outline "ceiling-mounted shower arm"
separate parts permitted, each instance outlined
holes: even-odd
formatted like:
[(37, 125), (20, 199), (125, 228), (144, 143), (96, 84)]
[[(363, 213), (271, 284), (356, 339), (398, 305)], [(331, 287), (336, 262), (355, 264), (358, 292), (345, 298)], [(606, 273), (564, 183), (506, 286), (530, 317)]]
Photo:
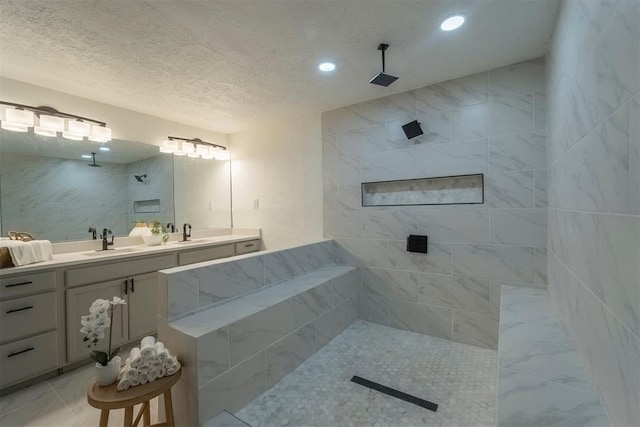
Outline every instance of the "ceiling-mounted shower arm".
[(385, 52), (389, 46), (388, 44), (380, 44), (377, 49), (381, 51), (382, 61), (382, 71), (384, 74), (385, 70)]

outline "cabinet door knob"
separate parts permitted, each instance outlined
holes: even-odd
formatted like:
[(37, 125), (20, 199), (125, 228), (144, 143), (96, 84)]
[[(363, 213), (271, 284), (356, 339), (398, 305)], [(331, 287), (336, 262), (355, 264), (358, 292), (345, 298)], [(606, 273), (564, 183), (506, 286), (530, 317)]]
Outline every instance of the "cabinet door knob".
[(132, 293), (135, 292), (134, 283), (134, 278), (131, 278), (131, 291)]
[(125, 279), (124, 284), (124, 294), (127, 295), (128, 293), (128, 279)]

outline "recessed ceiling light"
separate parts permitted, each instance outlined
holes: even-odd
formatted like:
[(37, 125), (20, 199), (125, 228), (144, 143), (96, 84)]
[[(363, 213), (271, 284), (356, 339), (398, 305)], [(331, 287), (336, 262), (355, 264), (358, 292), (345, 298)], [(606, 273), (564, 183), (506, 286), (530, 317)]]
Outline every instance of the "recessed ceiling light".
[(85, 154), (80, 157), (87, 159), (91, 159), (93, 157), (90, 155)]
[(336, 66), (336, 64), (332, 62), (322, 62), (324, 63), (320, 63), (318, 67), (319, 70), (325, 72), (330, 72), (335, 70)]
[(101, 151), (110, 151), (110, 148), (105, 146), (102, 146), (98, 149)]
[(454, 15), (447, 18), (442, 22), (440, 28), (444, 31), (451, 31), (456, 29), (463, 25), (466, 19), (465, 15), (459, 14), (458, 15)]

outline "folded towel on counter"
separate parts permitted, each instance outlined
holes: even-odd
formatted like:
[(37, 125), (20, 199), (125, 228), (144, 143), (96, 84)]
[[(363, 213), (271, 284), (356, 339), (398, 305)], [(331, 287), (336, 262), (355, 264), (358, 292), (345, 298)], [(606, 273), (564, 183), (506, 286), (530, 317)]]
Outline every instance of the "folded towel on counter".
[(53, 259), (52, 246), (50, 241), (46, 240), (34, 240), (26, 242), (14, 240), (2, 240), (0, 243), (0, 247), (7, 247), (15, 266), (20, 266), (51, 260)]
[(156, 357), (156, 351), (155, 347), (156, 341), (153, 336), (147, 336), (142, 339), (140, 348), (142, 357), (145, 361), (157, 358)]
[(137, 347), (135, 347), (130, 350), (129, 360), (129, 364), (132, 368), (136, 368), (137, 369), (143, 362), (140, 349)]

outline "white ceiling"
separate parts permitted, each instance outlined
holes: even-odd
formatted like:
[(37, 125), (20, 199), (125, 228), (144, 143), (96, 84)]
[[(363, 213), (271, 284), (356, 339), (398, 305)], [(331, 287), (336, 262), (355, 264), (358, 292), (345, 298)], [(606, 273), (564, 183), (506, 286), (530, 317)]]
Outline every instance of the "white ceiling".
[[(0, 75), (187, 124), (229, 133), (249, 128), (256, 123), (310, 111), (322, 111), (541, 56), (546, 52), (556, 15), (558, 0), (129, 0), (1, 0), (0, 5)], [(381, 69), (378, 43), (390, 43), (387, 53), (387, 72), (401, 78), (387, 89), (367, 83)], [(440, 21), (452, 13), (467, 13), (469, 22), (458, 31), (445, 33), (439, 30)], [(323, 75), (316, 69), (319, 60), (333, 59), (339, 67), (332, 75)]]

